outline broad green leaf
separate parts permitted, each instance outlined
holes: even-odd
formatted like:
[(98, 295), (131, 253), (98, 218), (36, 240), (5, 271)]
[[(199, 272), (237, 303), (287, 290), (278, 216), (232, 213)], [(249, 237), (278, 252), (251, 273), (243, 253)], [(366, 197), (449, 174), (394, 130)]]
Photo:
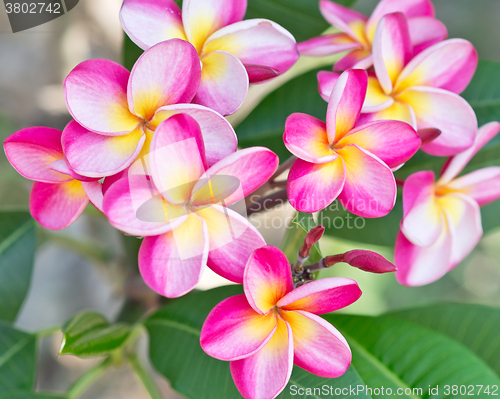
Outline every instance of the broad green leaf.
[[(461, 397), (456, 395), (445, 396), (444, 385), (500, 385), (500, 379), (486, 363), (459, 342), (439, 333), (412, 323), (385, 316), (377, 317), (329, 315), (323, 316), (336, 327), (346, 338), (350, 345), (353, 355), (353, 364), (364, 383), (371, 388), (391, 388), (394, 396), (398, 389), (411, 389), (411, 395), (397, 396), (404, 398), (429, 398), (428, 387), (439, 386), (439, 395), (433, 395), (432, 398)], [(374, 394), (372, 398), (382, 398), (387, 396)]]
[(14, 321), (25, 298), (29, 288), (32, 272), (36, 242), (34, 222), (29, 213), (20, 211), (12, 212), (5, 211), (0, 213), (0, 320)]
[(468, 348), (486, 362), (499, 376), (500, 374), (500, 309), (484, 305), (448, 303), (392, 312), (386, 316), (409, 321), (428, 328), (447, 336), (459, 342)]
[(94, 357), (106, 355), (119, 348), (123, 345), (130, 334), (130, 326), (125, 324), (116, 324), (112, 325), (100, 314), (88, 311), (84, 311), (76, 315), (67, 322), (63, 329), (63, 340), (61, 345), (60, 354), (70, 354), (82, 357)]
[(33, 388), (35, 381), (36, 359), (36, 336), (15, 329), (9, 324), (5, 322), (0, 322), (0, 394), (6, 395), (5, 398), (9, 397), (7, 393), (20, 390), (29, 391)]
[[(290, 226), (288, 226), (283, 245), (283, 251), (292, 265), (297, 259), (297, 253), (304, 243), (304, 240), (308, 232), (317, 225), (312, 215), (308, 213), (298, 212), (292, 222)], [(315, 263), (323, 257), (317, 243), (311, 249), (310, 255), (308, 259), (305, 263), (305, 265)]]
[[(306, 40), (319, 35), (330, 26), (322, 16), (319, 10), (318, 2), (309, 0), (249, 0), (245, 19), (258, 18), (265, 18), (276, 22), (292, 33), (298, 42)], [(347, 6), (353, 5), (354, 0), (342, 0), (335, 2)]]
[(13, 391), (15, 392), (3, 393), (5, 394), (0, 394), (0, 399), (65, 399), (65, 397), (64, 396), (49, 394), (41, 393), (37, 393), (25, 391)]
[[(241, 398), (232, 380), (228, 362), (223, 362), (210, 357), (201, 349), (199, 340), (202, 325), (209, 312), (221, 301), (230, 296), (237, 295), (243, 292), (241, 286), (225, 286), (208, 291), (194, 292), (181, 298), (172, 301), (150, 317), (145, 323), (150, 339), (150, 357), (156, 370), (168, 379), (175, 390), (190, 399), (234, 399)], [(289, 385), (278, 398), (290, 398), (290, 386), (303, 387), (320, 387), (326, 385), (342, 388), (351, 385), (363, 384), (352, 367), (344, 376), (336, 379), (326, 379), (315, 376), (295, 366)], [(316, 398), (320, 397), (307, 395), (302, 398)], [(369, 398), (369, 396), (360, 395), (355, 398)]]

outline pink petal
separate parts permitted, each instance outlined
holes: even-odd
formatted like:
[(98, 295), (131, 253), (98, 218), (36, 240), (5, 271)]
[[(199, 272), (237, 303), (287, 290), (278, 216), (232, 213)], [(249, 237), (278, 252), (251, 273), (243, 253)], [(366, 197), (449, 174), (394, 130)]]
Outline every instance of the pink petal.
[(398, 121), (378, 121), (360, 126), (353, 130), (341, 140), (339, 141), (338, 145), (343, 146), (351, 144), (356, 144), (376, 156), (391, 168), (394, 168), (406, 162), (417, 152), (420, 147), (421, 142), (419, 136), (411, 126), (406, 123)]
[[(167, 203), (156, 190), (149, 179), (145, 176), (131, 175), (123, 178), (112, 184), (104, 194), (103, 209), (111, 224), (116, 228), (128, 234), (138, 236), (150, 236), (159, 235), (167, 232), (181, 224), (186, 219), (185, 215), (176, 213), (175, 207)], [(169, 211), (176, 217), (169, 215)]]
[(55, 160), (50, 166), (50, 170), (51, 169), (62, 174), (64, 174), (72, 177), (73, 179), (85, 182), (95, 181), (96, 179), (97, 178), (92, 178), (80, 175), (73, 170), (66, 159), (64, 158), (62, 159)]
[(270, 341), (260, 350), (251, 356), (240, 360), (230, 362), (231, 373), (236, 386), (243, 397), (249, 399), (275, 398), (286, 386), (292, 374), (294, 355), (292, 331), (289, 325), (280, 318), (277, 318), (277, 329)]
[(236, 23), (242, 20), (246, 12), (247, 4), (247, 0), (187, 0), (183, 3), (182, 16), (184, 26), (188, 39), (196, 48), (200, 52), (206, 40), (216, 31), (228, 25)]
[(294, 363), (298, 366), (313, 374), (326, 378), (338, 378), (346, 372), (350, 365), (352, 357), (348, 343), (338, 330), (322, 318), (308, 312), (298, 311), (283, 312), (283, 318), (291, 327), (293, 336), (294, 356)]
[(174, 204), (182, 204), (188, 201), (194, 186), (207, 168), (203, 140), (199, 126), (193, 118), (184, 114), (179, 114), (167, 119), (158, 126), (152, 140), (149, 161), (151, 169), (151, 174), (155, 185), (165, 199)]
[(320, 0), (319, 4), (320, 10), (323, 16), (329, 23), (350, 36), (355, 40), (359, 41), (362, 30), (367, 20), (366, 16), (351, 9), (327, 0)]
[(93, 181), (91, 182), (82, 182), (82, 187), (90, 201), (99, 211), (103, 212), (103, 198), (104, 200), (103, 193), (102, 184), (98, 181)]
[(360, 44), (349, 36), (343, 33), (337, 33), (335, 34), (329, 34), (313, 38), (298, 44), (298, 50), (301, 56), (326, 56), (349, 50), (360, 48)]
[[(242, 199), (254, 191), (269, 180), (278, 167), (279, 159), (275, 153), (264, 147), (252, 147), (235, 152), (208, 169), (200, 180), (196, 184), (193, 190), (191, 201), (194, 206), (201, 206), (219, 202), (222, 198), (225, 206), (231, 205)], [(228, 184), (234, 179), (227, 179), (223, 177), (235, 178), (240, 181), (239, 187), (236, 191), (232, 184)], [(214, 202), (214, 197), (218, 199)]]
[(33, 127), (21, 130), (9, 136), (4, 142), (4, 150), (8, 160), (18, 173), (28, 179), (48, 183), (57, 183), (68, 182), (74, 179), (70, 176), (62, 174), (50, 169), (50, 165), (56, 160), (64, 158), (63, 150), (61, 144), (61, 136), (62, 132), (56, 129), (41, 127)]
[(282, 74), (292, 67), (298, 59), (299, 55), (296, 42), (293, 36), (285, 29), (274, 22), (264, 19), (250, 19), (227, 26), (219, 30), (209, 37), (203, 48), (202, 56), (214, 51), (220, 51), (229, 53), (235, 56), (245, 65), (251, 64), (271, 67), (277, 70)]
[(380, 120), (396, 120), (408, 123), (410, 125), (415, 129), (417, 129), (417, 124), (415, 114), (411, 106), (402, 102), (394, 101), (390, 106), (382, 110), (370, 113), (362, 113), (358, 121), (358, 126), (364, 124)]
[(300, 310), (316, 314), (324, 314), (338, 310), (348, 306), (358, 300), (362, 293), (355, 281), (347, 278), (334, 277), (336, 278), (325, 278), (305, 284), (290, 292), (279, 300), (277, 306), (287, 311)]
[(447, 163), (439, 180), (439, 184), (446, 184), (455, 178), (463, 169), (467, 164), (482, 147), (500, 132), (500, 122), (491, 122), (478, 129), (473, 145), (464, 151), (456, 155)]
[(201, 69), (197, 52), (191, 44), (181, 39), (173, 39), (155, 45), (148, 50), (139, 58), (131, 72), (127, 90), (128, 101), (130, 109), (133, 113), (148, 121), (152, 119), (158, 109), (163, 106), (179, 103), (190, 103), (199, 88)]
[(181, 10), (174, 0), (124, 0), (120, 13), (120, 19), (122, 27), (129, 37), (140, 47), (145, 50), (156, 44), (170, 39), (177, 38), (187, 40), (184, 31), (182, 24)]
[(194, 103), (203, 105), (213, 109), (223, 115), (230, 115), (237, 111), (245, 99), (248, 91), (249, 79), (245, 68), (239, 59), (229, 53), (221, 51), (213, 51), (201, 59), (203, 65), (200, 85), (197, 93), (193, 100)]
[(234, 130), (229, 122), (219, 114), (213, 110), (199, 105), (191, 104), (178, 104), (160, 108), (156, 114), (153, 121), (156, 126), (162, 121), (170, 117), (179, 113), (183, 113), (188, 115), (194, 119), (199, 125), (202, 133), (208, 166), (212, 165), (236, 151), (237, 147), (237, 139)]
[(111, 176), (129, 167), (139, 154), (144, 144), (146, 137), (141, 126), (129, 134), (118, 136), (107, 136), (95, 133), (88, 130), (75, 121), (71, 121), (66, 127), (63, 132), (62, 139), (62, 143), (66, 157), (72, 168), (78, 173), (85, 176), (96, 177)]
[(266, 314), (288, 293), (293, 290), (291, 267), (285, 255), (277, 248), (270, 246), (265, 246), (254, 251), (248, 261), (245, 268), (243, 285), (245, 293), (249, 303), (256, 312), (262, 314)]
[(317, 73), (318, 85), (318, 90), (321, 96), (324, 100), (328, 102), (332, 92), (334, 86), (338, 79), (340, 75), (338, 73), (326, 71), (321, 71)]
[(328, 140), (328, 135), (326, 129), (326, 124), (320, 120), (307, 114), (295, 113), (287, 118), (285, 126), (284, 139), (285, 146), (291, 153), (308, 162), (317, 163), (324, 163), (333, 161), (338, 157), (330, 147)]
[(367, 113), (376, 112), (384, 110), (394, 104), (394, 100), (392, 96), (385, 94), (378, 80), (375, 76), (368, 76), (368, 84), (366, 96), (363, 106), (362, 112)]
[(127, 134), (136, 129), (140, 122), (139, 118), (130, 112), (127, 97), (127, 86), (130, 74), (128, 70), (119, 64), (108, 60), (95, 59), (82, 62), (70, 72), (64, 82), (64, 88), (68, 110), (77, 122), (89, 130), (101, 134), (113, 136)]
[(401, 72), (405, 66), (412, 58), (413, 52), (407, 20), (402, 12), (385, 15), (379, 22), (375, 35), (373, 43), (373, 52), (374, 66), (376, 74), (381, 86), (386, 94), (391, 94), (396, 81)]
[(395, 180), (390, 168), (374, 155), (355, 144), (351, 144), (337, 151), (337, 152), (344, 162), (346, 170), (346, 175), (344, 187), (338, 199), (347, 210), (356, 215), (363, 217), (381, 217), (386, 215), (391, 211), (394, 206), (397, 192)]
[(249, 304), (245, 295), (238, 295), (226, 299), (219, 303), (210, 313), (207, 317), (202, 327), (200, 340), (203, 350), (211, 356), (220, 360), (228, 361), (232, 361), (248, 357), (262, 349), (273, 336), (277, 328), (276, 316), (273, 312), (263, 315), (258, 314)]
[(489, 167), (481, 169), (475, 171), (460, 177), (447, 184), (446, 187), (455, 190), (459, 191), (475, 200), (479, 206), (484, 206), (500, 198), (500, 167)]
[(341, 192), (344, 186), (345, 178), (345, 166), (340, 156), (335, 161), (327, 163), (319, 164), (310, 163), (299, 159), (294, 163), (290, 170), (287, 183), (287, 192), (290, 203), (297, 211), (313, 213), (325, 208), (335, 200)]
[(336, 63), (334, 66), (334, 71), (336, 72), (345, 71), (349, 69), (368, 69), (373, 66), (373, 58), (371, 52), (364, 49), (360, 49), (358, 50), (354, 50), (350, 52)]
[(403, 196), (404, 218), (401, 224), (401, 230), (407, 239), (416, 245), (423, 246), (430, 246), (437, 240), (442, 233), (445, 226), (444, 215), (438, 202), (435, 195), (435, 189), (434, 172), (423, 171), (413, 174), (406, 179), (403, 190)]
[(191, 291), (198, 282), (206, 264), (208, 255), (208, 233), (205, 222), (191, 213), (182, 224), (173, 230), (161, 235), (144, 238), (139, 253), (139, 270), (144, 280), (149, 287), (161, 295), (171, 298), (179, 297)]
[(84, 211), (88, 203), (88, 198), (82, 187), (82, 183), (73, 179), (72, 181), (63, 183), (51, 183), (35, 182), (32, 188), (30, 196), (30, 211), (33, 218), (39, 222), (44, 228), (52, 230), (58, 230), (66, 228), (76, 220)]
[(245, 66), (249, 79), (249, 84), (256, 83), (262, 83), (270, 80), (280, 75), (280, 72), (276, 69), (271, 67), (259, 65), (247, 64)]
[(455, 93), (461, 93), (469, 83), (476, 69), (478, 58), (476, 51), (471, 43), (463, 39), (449, 39), (436, 44), (428, 48), (414, 57), (408, 64), (400, 75), (394, 88), (399, 92), (413, 86), (429, 86), (443, 89), (451, 91)]
[(345, 135), (356, 125), (365, 98), (367, 87), (367, 73), (363, 70), (350, 70), (343, 73), (339, 78), (335, 84), (330, 97), (328, 106), (326, 122), (329, 142), (332, 143), (339, 141)]
[(214, 272), (231, 281), (242, 284), (245, 266), (253, 251), (266, 245), (262, 236), (258, 231), (248, 220), (231, 209), (216, 205), (210, 207), (201, 209), (195, 214), (206, 222), (209, 236), (210, 251), (207, 264)]
[(432, 17), (424, 16), (407, 19), (409, 27), (411, 40), (414, 47), (414, 53), (415, 55), (421, 52), (427, 48), (446, 39), (448, 35), (446, 26), (440, 21)]
[(468, 148), (473, 144), (477, 129), (477, 120), (474, 112), (470, 105), (461, 97), (451, 92), (444, 90), (431, 87), (412, 87), (399, 95), (397, 99), (411, 106), (415, 114), (417, 122), (418, 129), (433, 128), (437, 129), (441, 131), (441, 135), (426, 145), (422, 146), (422, 150), (432, 155), (441, 156), (448, 156), (456, 154)]

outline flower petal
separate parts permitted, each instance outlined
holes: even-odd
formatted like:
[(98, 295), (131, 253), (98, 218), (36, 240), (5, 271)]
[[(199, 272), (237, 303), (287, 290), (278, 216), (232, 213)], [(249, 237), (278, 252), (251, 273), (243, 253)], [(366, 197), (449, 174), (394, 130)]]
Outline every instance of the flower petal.
[(289, 325), (280, 318), (277, 318), (277, 329), (269, 342), (260, 350), (251, 356), (240, 360), (232, 361), (230, 364), (231, 373), (236, 386), (242, 396), (249, 399), (274, 398), (285, 388), (290, 378), (292, 372), (294, 355), (292, 331)]
[(394, 101), (394, 103), (388, 107), (380, 111), (375, 112), (371, 113), (363, 113), (358, 121), (358, 125), (364, 124), (375, 121), (382, 120), (396, 120), (408, 123), (410, 125), (415, 129), (417, 128), (417, 124), (415, 114), (412, 108), (408, 105), (398, 101)]
[(64, 82), (64, 87), (67, 106), (69, 111), (76, 121), (86, 128), (94, 132), (112, 136), (126, 134), (135, 130), (140, 122), (139, 118), (130, 112), (127, 97), (127, 86), (130, 74), (126, 68), (109, 60), (96, 59), (82, 62), (69, 73)]
[(192, 104), (177, 104), (160, 108), (156, 114), (152, 123), (156, 126), (164, 120), (179, 113), (183, 113), (188, 115), (194, 119), (200, 127), (203, 138), (208, 166), (212, 166), (222, 159), (235, 152), (237, 148), (237, 139), (234, 130), (229, 122), (219, 114), (212, 109), (198, 105)]
[(340, 147), (351, 144), (356, 144), (376, 156), (391, 168), (394, 168), (406, 162), (417, 152), (420, 147), (421, 142), (419, 137), (415, 130), (408, 124), (400, 121), (378, 121), (363, 125), (354, 129), (336, 144)]
[(343, 147), (337, 152), (344, 162), (346, 170), (346, 174), (344, 187), (339, 196), (339, 200), (347, 210), (356, 215), (363, 217), (381, 217), (387, 215), (392, 209), (395, 203), (397, 191), (396, 185), (393, 174), (389, 167), (374, 155), (354, 144)]
[(401, 224), (401, 230), (407, 239), (416, 245), (425, 247), (433, 245), (442, 233), (445, 226), (444, 214), (435, 196), (435, 187), (434, 172), (423, 171), (411, 175), (406, 179), (403, 190), (403, 195), (404, 217)]
[(329, 34), (313, 38), (297, 44), (300, 55), (307, 56), (323, 56), (332, 55), (341, 52), (354, 49), (358, 49), (362, 46), (345, 33), (337, 33), (335, 34)]
[(208, 232), (205, 222), (194, 214), (190, 214), (184, 222), (173, 230), (161, 235), (149, 237), (145, 237), (139, 252), (139, 270), (144, 280), (149, 287), (161, 295), (171, 298), (179, 297), (191, 291), (198, 282), (206, 265), (208, 254)]
[(475, 200), (479, 206), (484, 206), (500, 198), (500, 167), (490, 167), (481, 169), (475, 171), (460, 177), (447, 184), (446, 187), (455, 190), (459, 191)]
[(187, 0), (183, 3), (182, 14), (183, 24), (189, 41), (201, 52), (204, 43), (214, 32), (228, 25), (236, 23), (242, 20), (246, 12), (247, 4), (247, 0)]
[(258, 314), (249, 304), (245, 295), (238, 295), (226, 299), (219, 303), (210, 313), (207, 317), (202, 327), (200, 340), (202, 348), (209, 355), (220, 360), (229, 361), (233, 361), (247, 357), (262, 349), (273, 336), (277, 328), (276, 316), (273, 312), (263, 315)]
[(44, 228), (52, 230), (58, 230), (66, 228), (76, 220), (83, 212), (88, 203), (88, 198), (82, 187), (82, 183), (76, 180), (63, 183), (51, 183), (35, 182), (32, 188), (30, 196), (30, 211), (33, 218), (39, 222)]
[(214, 51), (205, 56), (201, 60), (203, 65), (201, 75), (201, 81), (196, 95), (193, 100), (194, 103), (203, 105), (213, 109), (223, 115), (229, 115), (237, 111), (245, 99), (248, 91), (249, 81), (248, 75), (244, 66), (238, 58), (226, 52), (218, 51)]
[(270, 67), (260, 65), (248, 64), (244, 65), (247, 72), (250, 84), (255, 83), (262, 83), (270, 80), (280, 75), (280, 73), (277, 69)]
[(474, 112), (470, 105), (461, 97), (451, 92), (444, 90), (431, 87), (413, 87), (410, 89), (406, 90), (398, 96), (397, 100), (408, 104), (414, 111), (416, 117), (418, 129), (433, 128), (437, 129), (441, 131), (441, 135), (429, 143), (421, 147), (423, 151), (432, 155), (441, 156), (448, 156), (456, 154), (468, 148), (473, 144), (477, 129), (477, 120)]
[(207, 264), (214, 272), (231, 281), (242, 284), (245, 266), (253, 251), (266, 245), (262, 236), (254, 226), (246, 219), (231, 209), (216, 205), (210, 207), (201, 209), (195, 213), (206, 222), (209, 236), (210, 251)]
[(8, 137), (4, 142), (4, 150), (8, 160), (18, 173), (28, 179), (48, 183), (57, 183), (68, 182), (74, 179), (70, 176), (51, 170), (50, 165), (56, 160), (64, 158), (63, 150), (61, 144), (61, 136), (62, 132), (56, 129), (41, 127), (33, 127), (20, 130)]
[(352, 38), (362, 44), (365, 44), (363, 29), (368, 18), (364, 15), (346, 7), (328, 0), (320, 0), (319, 5), (321, 13), (326, 20), (332, 25), (349, 35)]
[(177, 103), (190, 103), (197, 91), (200, 82), (201, 68), (197, 52), (191, 44), (181, 39), (173, 39), (155, 45), (148, 50), (138, 59), (131, 72), (127, 90), (128, 101), (131, 112), (147, 121), (151, 120), (159, 107)]
[(414, 47), (413, 51), (415, 55), (421, 52), (427, 48), (446, 39), (448, 35), (447, 28), (442, 22), (432, 17), (424, 16), (407, 19), (409, 28), (411, 40)]
[(412, 86), (429, 86), (443, 89), (451, 91), (455, 93), (461, 93), (469, 83), (475, 71), (478, 60), (478, 56), (476, 51), (471, 43), (463, 39), (449, 39), (436, 44), (428, 48), (414, 57), (408, 64), (399, 76), (394, 89), (400, 92)]
[(335, 311), (348, 306), (358, 300), (361, 295), (361, 291), (354, 280), (346, 278), (335, 277), (333, 278), (325, 278), (305, 284), (295, 289), (279, 300), (277, 306), (288, 311), (297, 310), (301, 310), (319, 315)]
[(130, 166), (140, 153), (145, 141), (146, 137), (141, 126), (129, 134), (118, 136), (107, 136), (95, 133), (88, 130), (75, 121), (71, 121), (66, 127), (63, 132), (62, 139), (62, 143), (66, 157), (69, 163), (74, 170), (81, 175), (92, 177), (101, 177), (114, 175)]
[(209, 37), (203, 49), (202, 55), (215, 51), (220, 51), (229, 53), (235, 56), (245, 65), (249, 64), (266, 66), (271, 67), (277, 70), (282, 74), (292, 67), (298, 59), (299, 55), (295, 38), (285, 29), (276, 23), (265, 19), (250, 19), (227, 26), (219, 30)]
[(287, 187), (288, 197), (291, 205), (298, 211), (312, 213), (325, 208), (335, 200), (341, 192), (344, 186), (345, 178), (345, 168), (341, 157), (337, 157), (333, 162), (318, 164), (311, 163), (298, 159), (291, 168), (288, 176)]
[(326, 122), (329, 142), (332, 143), (336, 142), (349, 132), (356, 124), (365, 98), (367, 87), (367, 73), (363, 70), (350, 70), (343, 73), (339, 78), (335, 84), (330, 97), (328, 106)]
[[(208, 169), (200, 180), (194, 186), (191, 201), (194, 206), (201, 206), (219, 202), (223, 200), (225, 206), (231, 205), (242, 199), (266, 182), (271, 177), (278, 167), (279, 159), (275, 153), (264, 147), (251, 147), (236, 152), (230, 155)], [(235, 190), (231, 177), (239, 180), (239, 187)]]
[(368, 76), (368, 84), (366, 96), (363, 106), (362, 112), (368, 113), (381, 111), (391, 106), (394, 102), (393, 97), (385, 94), (377, 78), (373, 76)]
[(328, 102), (332, 92), (334, 86), (338, 79), (340, 75), (338, 73), (326, 71), (319, 71), (317, 75), (318, 83), (318, 90), (321, 96), (324, 100)]
[(408, 25), (406, 18), (401, 12), (385, 15), (378, 24), (373, 43), (373, 56), (375, 72), (382, 88), (387, 95), (391, 94), (395, 83), (402, 70), (412, 57), (413, 51)]
[(500, 122), (491, 122), (478, 129), (473, 145), (464, 151), (456, 155), (447, 163), (439, 180), (439, 184), (446, 184), (455, 178), (463, 169), (467, 164), (482, 147), (500, 132)]
[(285, 146), (291, 153), (308, 162), (317, 163), (324, 163), (333, 161), (338, 157), (329, 146), (327, 130), (325, 123), (318, 119), (309, 115), (300, 113), (294, 113), (287, 118), (285, 126), (284, 139)]
[(334, 64), (334, 71), (336, 72), (345, 71), (349, 69), (368, 69), (373, 66), (373, 58), (371, 52), (364, 49), (358, 49), (350, 52)]
[(99, 211), (103, 212), (103, 188), (102, 184), (98, 181), (93, 181), (91, 182), (82, 182), (82, 187), (90, 201)]
[(245, 293), (249, 303), (256, 312), (261, 314), (265, 314), (271, 310), (278, 302), (282, 298), (293, 289), (291, 266), (283, 252), (277, 248), (270, 246), (265, 246), (254, 251), (248, 261), (245, 268), (243, 285)]
[(349, 345), (341, 333), (325, 320), (311, 313), (299, 311), (282, 312), (282, 317), (291, 327), (293, 336), (294, 356), (294, 363), (298, 366), (313, 374), (326, 378), (338, 378), (346, 372), (350, 365), (352, 357)]

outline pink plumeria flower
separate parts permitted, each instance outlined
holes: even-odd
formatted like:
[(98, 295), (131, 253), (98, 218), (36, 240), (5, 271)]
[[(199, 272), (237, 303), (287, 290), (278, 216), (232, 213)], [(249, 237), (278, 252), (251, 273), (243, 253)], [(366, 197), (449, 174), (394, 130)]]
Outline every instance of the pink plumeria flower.
[(291, 205), (296, 209), (303, 212), (316, 212), (326, 207), (337, 198), (351, 212), (362, 217), (380, 217), (386, 215), (393, 208), (396, 197), (396, 183), (391, 169), (401, 165), (413, 156), (420, 146), (420, 140), (414, 129), (408, 124), (398, 121), (381, 121), (373, 122), (356, 127), (367, 88), (367, 72), (358, 69), (345, 71), (337, 81), (331, 95), (325, 123), (311, 116), (297, 113), (290, 116), (286, 122), (284, 140), (287, 149), (299, 158), (292, 167), (289, 174), (287, 188)]
[(33, 217), (45, 228), (53, 230), (59, 230), (67, 227), (79, 217), (87, 206), (90, 197), (97, 208), (101, 208), (102, 200), (102, 194), (100, 194), (100, 184), (98, 180), (78, 175), (69, 165), (64, 156), (61, 141), (62, 132), (56, 129), (44, 127), (33, 127), (20, 130), (7, 138), (4, 143), (4, 149), (7, 157), (12, 166), (25, 178), (35, 181), (31, 191), (30, 200), (30, 211)]
[(351, 362), (351, 351), (345, 339), (333, 326), (317, 315), (332, 312), (350, 305), (362, 295), (356, 281), (345, 278), (327, 278), (311, 282), (294, 290), (290, 264), (285, 255), (278, 249), (270, 246), (255, 250), (246, 264), (243, 283), (245, 294), (227, 298), (216, 306), (207, 317), (201, 332), (201, 346), (206, 353), (220, 360), (229, 361), (232, 377), (240, 393), (247, 399), (273, 399), (287, 386), (294, 364), (316, 375), (327, 378), (337, 378), (345, 373)]
[[(380, 120), (400, 120), (408, 123), (418, 130), (429, 128), (439, 129), (441, 133), (440, 137), (421, 147), (425, 152), (438, 156), (447, 156), (454, 155), (472, 146), (477, 128), (476, 116), (470, 105), (459, 95), (469, 83), (477, 66), (477, 53), (471, 43), (462, 39), (451, 39), (435, 44), (412, 58), (412, 47), (406, 18), (400, 13), (393, 13), (383, 17), (379, 23), (375, 34), (373, 51), (375, 75), (369, 77), (367, 96), (363, 106), (361, 122)], [(338, 76), (332, 72), (324, 72), (319, 76), (320, 84), (320, 91), (325, 96), (331, 92), (331, 88)]]
[(411, 41), (414, 46), (415, 54), (434, 44), (443, 40), (447, 37), (447, 29), (441, 22), (435, 19), (434, 6), (430, 0), (381, 0), (369, 18), (355, 11), (328, 0), (321, 0), (319, 4), (321, 12), (326, 20), (343, 33), (327, 34), (298, 44), (300, 55), (317, 56), (324, 56), (350, 50), (350, 52), (335, 64), (334, 71), (341, 71), (353, 68), (366, 69), (370, 68), (373, 64), (372, 48), (377, 24), (384, 15), (396, 12), (403, 12), (408, 19)]
[(254, 19), (243, 21), (247, 6), (247, 0), (187, 0), (183, 2), (182, 12), (173, 0), (124, 0), (120, 15), (123, 29), (140, 48), (146, 49), (162, 41), (177, 38), (189, 41), (196, 49), (202, 64), (202, 74), (200, 87), (192, 102), (214, 109), (224, 115), (232, 114), (240, 107), (247, 94), (249, 83), (256, 83), (268, 80), (287, 71), (299, 58), (294, 37), (286, 30), (274, 22), (264, 19)]
[[(192, 290), (198, 281), (205, 265), (227, 279), (238, 283), (242, 282), (245, 262), (253, 250), (265, 245), (263, 238), (248, 220), (228, 207), (241, 200), (269, 179), (278, 166), (278, 157), (270, 150), (260, 147), (249, 148), (234, 153), (208, 168), (203, 140), (199, 125), (188, 115), (180, 114), (170, 118), (159, 125), (153, 138), (148, 162), (150, 169), (145, 176), (135, 172), (135, 165), (131, 166), (128, 176), (112, 184), (105, 193), (103, 208), (113, 226), (131, 235), (145, 236), (139, 254), (139, 267), (144, 280), (153, 289), (166, 297), (178, 297)], [(237, 181), (237, 188), (232, 182)]]
[(70, 112), (79, 123), (72, 125), (64, 131), (62, 142), (66, 156), (73, 169), (82, 175), (92, 177), (111, 176), (129, 167), (137, 158), (147, 154), (156, 127), (164, 120), (180, 112), (188, 114), (197, 120), (201, 128), (205, 143), (207, 162), (211, 165), (235, 151), (237, 142), (233, 128), (221, 115), (210, 109), (190, 103), (197, 91), (201, 72), (197, 53), (193, 46), (185, 41), (176, 39), (153, 46), (140, 57), (131, 72), (120, 65), (108, 60), (91, 60), (81, 63), (69, 74), (64, 83), (67, 104)]
[(500, 131), (500, 123), (492, 122), (480, 128), (473, 146), (464, 152), (457, 155), (450, 160), (436, 183), (433, 171), (424, 171), (413, 174), (405, 182), (403, 192), (404, 217), (401, 223), (401, 230), (397, 238), (395, 250), (395, 261), (398, 268), (396, 275), (399, 282), (409, 286), (420, 286), (436, 281), (462, 261), (478, 243), (482, 235), (480, 207), (500, 198), (500, 167), (489, 167), (477, 170), (462, 176), (456, 177), (479, 150)]

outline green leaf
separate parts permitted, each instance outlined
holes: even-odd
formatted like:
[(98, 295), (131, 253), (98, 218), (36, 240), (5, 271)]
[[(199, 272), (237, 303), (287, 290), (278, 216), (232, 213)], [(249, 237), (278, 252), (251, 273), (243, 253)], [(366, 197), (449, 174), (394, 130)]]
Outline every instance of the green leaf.
[(471, 304), (451, 304), (441, 304), (406, 310), (391, 312), (387, 316), (409, 321), (428, 328), (447, 336), (459, 342), (477, 355), (493, 369), (500, 376), (500, 309), (488, 306)]
[(21, 390), (28, 391), (33, 388), (35, 381), (36, 359), (36, 336), (15, 329), (9, 324), (4, 322), (0, 322), (0, 394), (6, 395), (8, 392)]
[(5, 394), (0, 394), (0, 399), (63, 399), (66, 397), (57, 395), (40, 393), (36, 393), (24, 391), (13, 391), (15, 392), (3, 393)]
[[(317, 225), (312, 215), (308, 213), (298, 212), (295, 217), (290, 226), (288, 226), (283, 245), (283, 251), (292, 265), (297, 259), (297, 253), (304, 243), (304, 240), (308, 232)], [(311, 249), (310, 255), (308, 259), (305, 263), (305, 265), (315, 263), (323, 257), (317, 243)]]
[(29, 288), (32, 272), (36, 242), (34, 222), (29, 213), (30, 212), (0, 212), (0, 220), (2, 221), (0, 225), (0, 320), (14, 321), (25, 298)]
[(116, 324), (112, 325), (100, 314), (88, 311), (84, 311), (76, 315), (67, 322), (63, 329), (63, 340), (61, 345), (60, 354), (70, 354), (82, 357), (94, 357), (107, 355), (121, 347), (129, 336), (131, 330), (129, 325), (123, 324)]
[[(210, 357), (201, 349), (199, 340), (202, 325), (209, 312), (221, 301), (230, 296), (242, 294), (242, 286), (225, 286), (208, 291), (196, 292), (172, 301), (150, 317), (145, 323), (150, 339), (150, 357), (155, 369), (168, 379), (175, 390), (190, 399), (232, 399), (241, 398), (232, 380), (229, 368), (229, 362), (223, 362)], [(320, 387), (325, 384), (335, 387), (363, 384), (352, 367), (343, 377), (335, 379), (327, 379), (315, 376), (299, 368), (295, 367), (288, 386), (278, 398), (290, 398), (290, 386), (294, 385), (298, 387)], [(309, 396), (300, 396), (306, 398), (318, 398), (319, 396)], [(360, 394), (357, 398), (370, 398)]]
[[(398, 389), (411, 389), (413, 394), (401, 396), (407, 398), (429, 398), (428, 387), (439, 386), (439, 394), (431, 398), (460, 397), (455, 395), (445, 396), (444, 385), (500, 385), (500, 379), (491, 368), (459, 342), (448, 337), (413, 323), (385, 316), (377, 317), (329, 315), (323, 316), (336, 327), (346, 338), (350, 345), (353, 355), (353, 364), (364, 383), (371, 388), (391, 388), (396, 395)], [(386, 397), (373, 394), (373, 398)], [(421, 393), (413, 389), (422, 389)]]
[[(322, 16), (319, 10), (318, 1), (304, 0), (249, 0), (245, 19), (258, 18), (265, 18), (276, 22), (292, 33), (298, 42), (306, 40), (319, 35), (325, 31), (330, 25)], [(335, 2), (347, 6), (351, 6), (355, 0), (343, 0)]]

